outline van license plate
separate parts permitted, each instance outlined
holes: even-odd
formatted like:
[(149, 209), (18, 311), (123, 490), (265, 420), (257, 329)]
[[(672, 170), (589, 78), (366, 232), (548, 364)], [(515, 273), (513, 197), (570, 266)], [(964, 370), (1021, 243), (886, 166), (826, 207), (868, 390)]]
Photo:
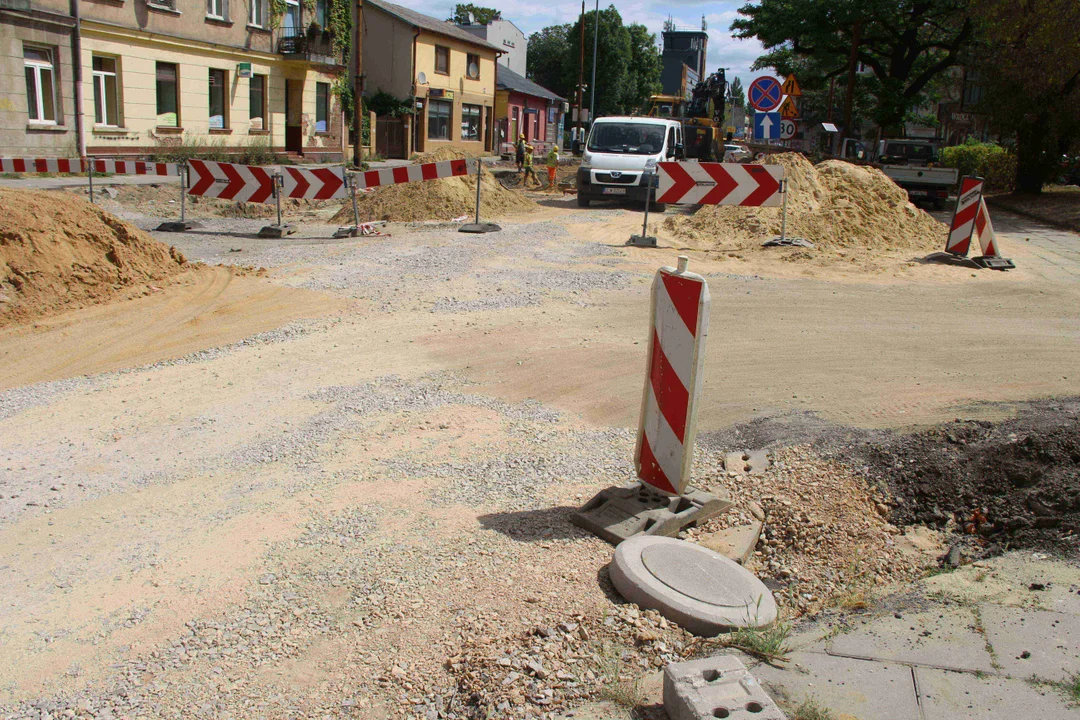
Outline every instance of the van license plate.
[(928, 191), (924, 190), (910, 190), (909, 195), (913, 197), (924, 197), (929, 195)]
[(602, 191), (603, 194), (610, 195), (626, 195), (626, 188), (606, 187)]

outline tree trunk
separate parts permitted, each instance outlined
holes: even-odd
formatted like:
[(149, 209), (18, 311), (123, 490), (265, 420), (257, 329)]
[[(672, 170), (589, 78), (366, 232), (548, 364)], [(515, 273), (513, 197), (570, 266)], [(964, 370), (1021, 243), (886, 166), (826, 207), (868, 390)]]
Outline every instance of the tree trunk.
[(1048, 162), (1048, 128), (1049, 118), (1046, 113), (1041, 113), (1034, 121), (1023, 123), (1017, 132), (1017, 163), (1016, 188), (1018, 192), (1037, 195), (1041, 193), (1044, 183), (1051, 179), (1049, 176), (1052, 172), (1052, 164)]

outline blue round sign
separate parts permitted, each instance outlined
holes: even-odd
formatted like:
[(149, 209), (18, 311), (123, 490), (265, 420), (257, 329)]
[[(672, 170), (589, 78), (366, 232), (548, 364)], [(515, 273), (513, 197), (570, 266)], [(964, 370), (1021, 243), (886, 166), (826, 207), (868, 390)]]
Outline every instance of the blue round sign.
[(749, 87), (747, 95), (750, 104), (758, 111), (767, 112), (774, 109), (780, 105), (783, 98), (782, 87), (778, 80), (770, 76), (763, 76), (754, 80)]

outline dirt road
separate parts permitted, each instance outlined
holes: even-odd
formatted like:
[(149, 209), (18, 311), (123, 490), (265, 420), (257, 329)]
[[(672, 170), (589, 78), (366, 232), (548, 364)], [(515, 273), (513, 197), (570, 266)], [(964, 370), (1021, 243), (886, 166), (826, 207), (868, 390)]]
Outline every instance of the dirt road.
[[(451, 661), (464, 644), (602, 616), (612, 604), (598, 573), (610, 557), (610, 547), (569, 527), (565, 511), (607, 484), (627, 481), (644, 364), (649, 282), (656, 267), (685, 251), (710, 284), (713, 306), (700, 425), (705, 433), (761, 417), (811, 412), (830, 422), (865, 427), (924, 425), (955, 417), (994, 418), (1009, 414), (1009, 401), (1080, 394), (1079, 237), (1015, 218), (995, 218), (1004, 250), (1019, 266), (1008, 274), (928, 266), (897, 257), (869, 270), (785, 260), (788, 250), (737, 257), (677, 249), (629, 250), (621, 246), (641, 215), (614, 207), (584, 210), (554, 201), (539, 214), (502, 220), (503, 233), (463, 236), (447, 225), (392, 227), (393, 237), (331, 241), (323, 225), (282, 241), (251, 238), (261, 220), (210, 222), (209, 232), (168, 239), (192, 259), (269, 268), (269, 277), (230, 287), (170, 288), (151, 298), (88, 310), (4, 335), (0, 370), (0, 595), (0, 705), (14, 714), (71, 711), (101, 717), (421, 717), (452, 703)], [(522, 679), (506, 717), (545, 712), (542, 682)], [(584, 660), (577, 675), (548, 688), (566, 703), (591, 691)], [(704, 449), (698, 480), (716, 483), (718, 450)]]

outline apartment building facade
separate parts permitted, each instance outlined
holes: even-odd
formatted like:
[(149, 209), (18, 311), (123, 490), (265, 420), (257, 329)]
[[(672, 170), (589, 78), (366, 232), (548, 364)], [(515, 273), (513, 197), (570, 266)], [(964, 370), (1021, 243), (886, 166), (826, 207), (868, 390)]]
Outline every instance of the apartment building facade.
[(346, 63), (326, 28), (329, 0), (315, 0), (314, 5), (286, 0), (283, 14), (272, 17), (271, 0), (0, 0), (8, 6), (0, 11), (0, 95), (8, 100), (0, 103), (0, 155), (147, 156), (179, 144), (210, 146), (227, 154), (253, 144), (319, 161), (341, 160), (346, 129), (334, 85), (346, 72)]
[[(491, 152), (493, 147), (494, 114), (498, 49), (452, 24), (382, 0), (364, 0), (362, 45), (366, 95), (385, 91), (398, 99), (412, 101), (415, 112), (403, 118), (403, 143), (390, 145), (396, 149), (391, 156), (408, 157), (415, 153), (427, 153), (442, 147), (452, 147), (472, 153)], [(379, 118), (378, 126), (390, 127), (390, 119)]]

